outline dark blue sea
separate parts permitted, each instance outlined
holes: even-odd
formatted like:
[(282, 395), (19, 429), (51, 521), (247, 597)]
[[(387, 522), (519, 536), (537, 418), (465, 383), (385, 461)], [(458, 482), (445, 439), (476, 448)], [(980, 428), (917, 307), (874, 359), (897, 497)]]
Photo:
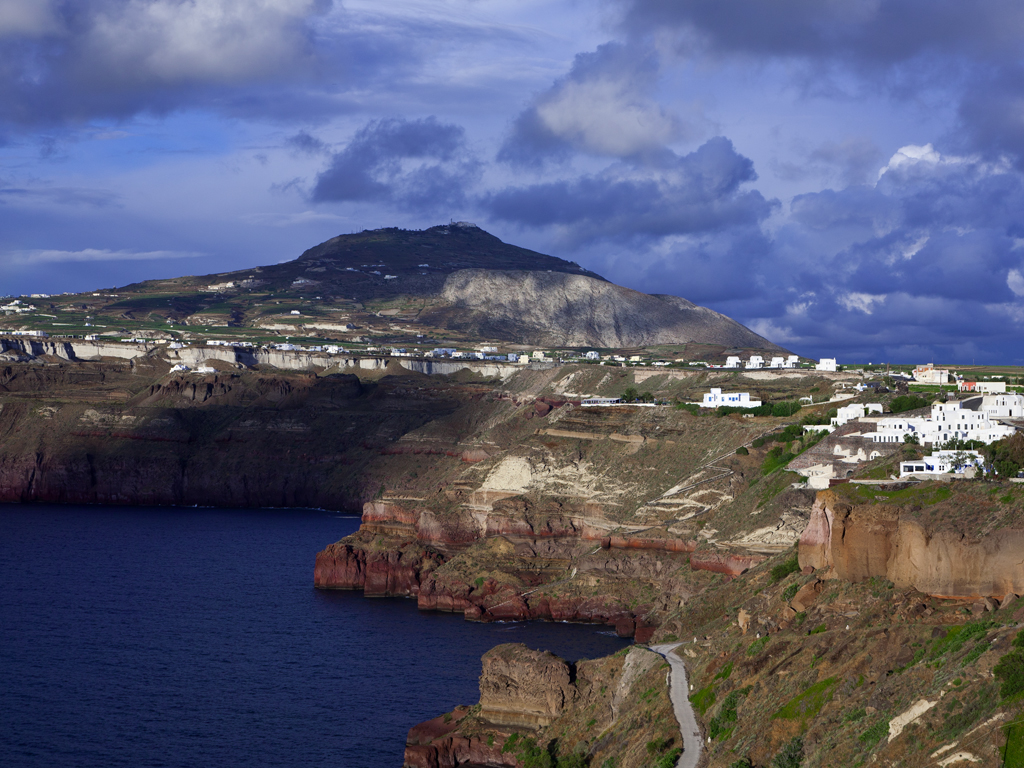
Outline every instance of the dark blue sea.
[(408, 728), (458, 705), (477, 702), (481, 655), (495, 644), (520, 641), (573, 660), (610, 654), (627, 644), (601, 627), (544, 623), (482, 625), (448, 614), (420, 613), (411, 599), (364, 599), (360, 593), (313, 590), (314, 553), (357, 528), (359, 519), (321, 511), (130, 508), (0, 505), (0, 767), (9, 768), (209, 767), (320, 766), (335, 768), (400, 768)]

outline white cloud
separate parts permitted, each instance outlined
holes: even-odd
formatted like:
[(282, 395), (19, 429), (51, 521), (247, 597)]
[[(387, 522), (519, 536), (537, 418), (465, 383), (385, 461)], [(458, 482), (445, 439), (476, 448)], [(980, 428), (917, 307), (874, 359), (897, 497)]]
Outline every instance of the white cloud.
[(201, 257), (206, 254), (197, 252), (175, 251), (138, 251), (98, 249), (86, 249), (78, 251), (52, 250), (27, 250), (10, 252), (0, 259), (14, 265), (31, 265), (45, 263), (111, 261), (157, 260)]
[(1024, 275), (1022, 275), (1021, 271), (1016, 269), (1010, 269), (1006, 281), (1007, 285), (1016, 296), (1024, 296)]
[(595, 80), (577, 81), (569, 80), (537, 106), (537, 114), (545, 126), (551, 133), (576, 145), (585, 151), (612, 156), (626, 156), (663, 146), (675, 138), (679, 130), (678, 121), (652, 100), (640, 97), (634, 92), (631, 81), (624, 79), (600, 78)]
[(132, 67), (125, 74), (129, 77), (153, 79), (166, 83), (208, 80), (234, 82), (254, 75), (272, 73), (295, 62), (302, 54), (305, 44), (301, 23), (323, 5), (315, 0), (129, 0), (126, 4), (113, 6), (96, 16), (86, 44), (89, 59), (104, 61), (111, 67)]
[(751, 330), (776, 344), (783, 344), (799, 342), (801, 337), (793, 332), (790, 327), (783, 327), (776, 324), (772, 319), (766, 318), (757, 318), (746, 324)]
[(852, 292), (839, 296), (837, 300), (839, 304), (849, 311), (857, 310), (869, 315), (873, 313), (875, 305), (885, 301), (889, 297), (885, 294), (875, 295), (857, 292)]
[(34, 37), (47, 35), (59, 31), (59, 25), (54, 17), (51, 0), (1, 0), (0, 5), (0, 38), (8, 36), (21, 36)]

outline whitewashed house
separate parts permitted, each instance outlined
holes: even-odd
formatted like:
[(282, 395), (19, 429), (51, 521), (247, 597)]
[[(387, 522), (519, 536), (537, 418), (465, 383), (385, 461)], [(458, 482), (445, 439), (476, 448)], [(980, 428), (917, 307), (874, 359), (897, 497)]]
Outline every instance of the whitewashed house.
[(822, 358), (815, 367), (817, 371), (832, 372), (836, 372), (838, 367), (836, 358)]
[(703, 401), (700, 406), (706, 408), (716, 408), (722, 406), (727, 406), (745, 408), (754, 408), (758, 407), (762, 404), (760, 400), (751, 400), (749, 393), (722, 393), (721, 388), (711, 388), (709, 393), (704, 394)]
[(991, 419), (1024, 419), (1024, 395), (1016, 394), (996, 394), (983, 396), (980, 410), (986, 413)]
[(786, 358), (786, 361), (783, 367), (786, 368), (796, 368), (799, 363), (799, 357), (796, 355), (791, 355)]
[(876, 431), (863, 434), (865, 438), (876, 442), (897, 443), (904, 442), (904, 435), (916, 436), (920, 443), (943, 443), (952, 439), (975, 440), (988, 444), (1004, 438), (1014, 433), (1016, 429), (991, 421), (988, 413), (961, 408), (960, 403), (937, 403), (932, 406), (931, 417), (897, 417), (876, 419)]
[(728, 356), (725, 363), (723, 367), (726, 368), (738, 368), (742, 365), (739, 356)]
[(756, 355), (752, 355), (747, 362), (745, 366), (748, 369), (760, 369), (764, 367), (764, 360), (762, 356)]
[(784, 358), (780, 356), (772, 357), (768, 367), (772, 369), (781, 369), (786, 367)]
[(913, 377), (916, 382), (924, 384), (935, 385), (943, 385), (949, 383), (950, 375), (948, 369), (936, 369), (932, 363), (925, 365), (916, 367), (913, 372)]
[(585, 359), (590, 360), (600, 360), (600, 354), (596, 351), (589, 351), (584, 354)]
[(979, 451), (963, 451), (941, 450), (917, 460), (900, 462), (900, 477), (923, 475), (937, 475), (952, 474), (967, 477), (974, 477), (978, 470), (983, 464), (983, 459)]
[(1000, 381), (978, 382), (970, 381), (959, 381), (958, 388), (960, 392), (974, 392), (982, 394), (1000, 394), (1006, 392), (1006, 381)]
[(865, 404), (853, 404), (841, 407), (837, 409), (837, 415), (831, 419), (831, 426), (841, 426), (851, 421), (865, 417), (872, 413), (883, 414), (883, 406), (878, 403), (867, 403)]

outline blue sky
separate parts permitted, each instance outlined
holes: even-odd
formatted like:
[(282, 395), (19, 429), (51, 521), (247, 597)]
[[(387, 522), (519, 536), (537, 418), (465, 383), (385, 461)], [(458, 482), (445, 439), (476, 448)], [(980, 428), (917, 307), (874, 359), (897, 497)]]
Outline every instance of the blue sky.
[(793, 351), (848, 361), (1024, 362), (1024, 6), (1015, 0), (609, 0), (597, 3), (513, 0), (0, 0), (0, 293), (80, 291), (154, 277), (208, 273), (288, 260), (332, 235), (383, 226), (424, 227), (453, 219), (473, 221), (504, 240), (566, 258), (640, 291), (676, 294), (726, 313)]

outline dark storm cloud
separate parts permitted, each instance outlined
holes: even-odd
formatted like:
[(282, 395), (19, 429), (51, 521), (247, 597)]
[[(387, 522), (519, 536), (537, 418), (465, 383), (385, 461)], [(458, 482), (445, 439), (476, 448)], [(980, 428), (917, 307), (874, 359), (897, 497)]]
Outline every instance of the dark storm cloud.
[(435, 211), (462, 206), (466, 198), (466, 189), (478, 179), (480, 166), (467, 150), (463, 128), (440, 122), (433, 117), (416, 120), (390, 119), (370, 122), (359, 131), (345, 148), (333, 156), (329, 167), (319, 174), (312, 195), (313, 200), (319, 202), (385, 202), (412, 211)]
[(616, 240), (708, 232), (755, 224), (769, 215), (772, 204), (756, 191), (741, 191), (740, 186), (757, 178), (751, 161), (736, 152), (731, 142), (720, 137), (709, 141), (692, 153), (681, 157), (667, 150), (643, 163), (616, 163), (597, 174), (506, 189), (486, 196), (482, 205), (495, 218), (530, 227), (558, 227), (567, 241), (577, 245), (605, 238)]
[(957, 106), (961, 129), (949, 139), (962, 150), (980, 151), (991, 157), (1008, 153), (1024, 163), (1024, 136), (1019, 115), (1024, 104), (1024, 69), (1019, 62), (1024, 28), (1024, 5), (1014, 0), (981, 0), (967, 4), (958, 0), (847, 0), (843, 2), (820, 2), (816, 0), (624, 0), (624, 27), (640, 37), (673, 29), (683, 54), (805, 64), (793, 81), (842, 91), (840, 72), (859, 78), (867, 93), (881, 88), (899, 100), (931, 99)]
[(309, 155), (317, 155), (325, 153), (329, 150), (326, 143), (305, 131), (299, 131), (298, 133), (286, 139), (286, 144), (298, 152)]

